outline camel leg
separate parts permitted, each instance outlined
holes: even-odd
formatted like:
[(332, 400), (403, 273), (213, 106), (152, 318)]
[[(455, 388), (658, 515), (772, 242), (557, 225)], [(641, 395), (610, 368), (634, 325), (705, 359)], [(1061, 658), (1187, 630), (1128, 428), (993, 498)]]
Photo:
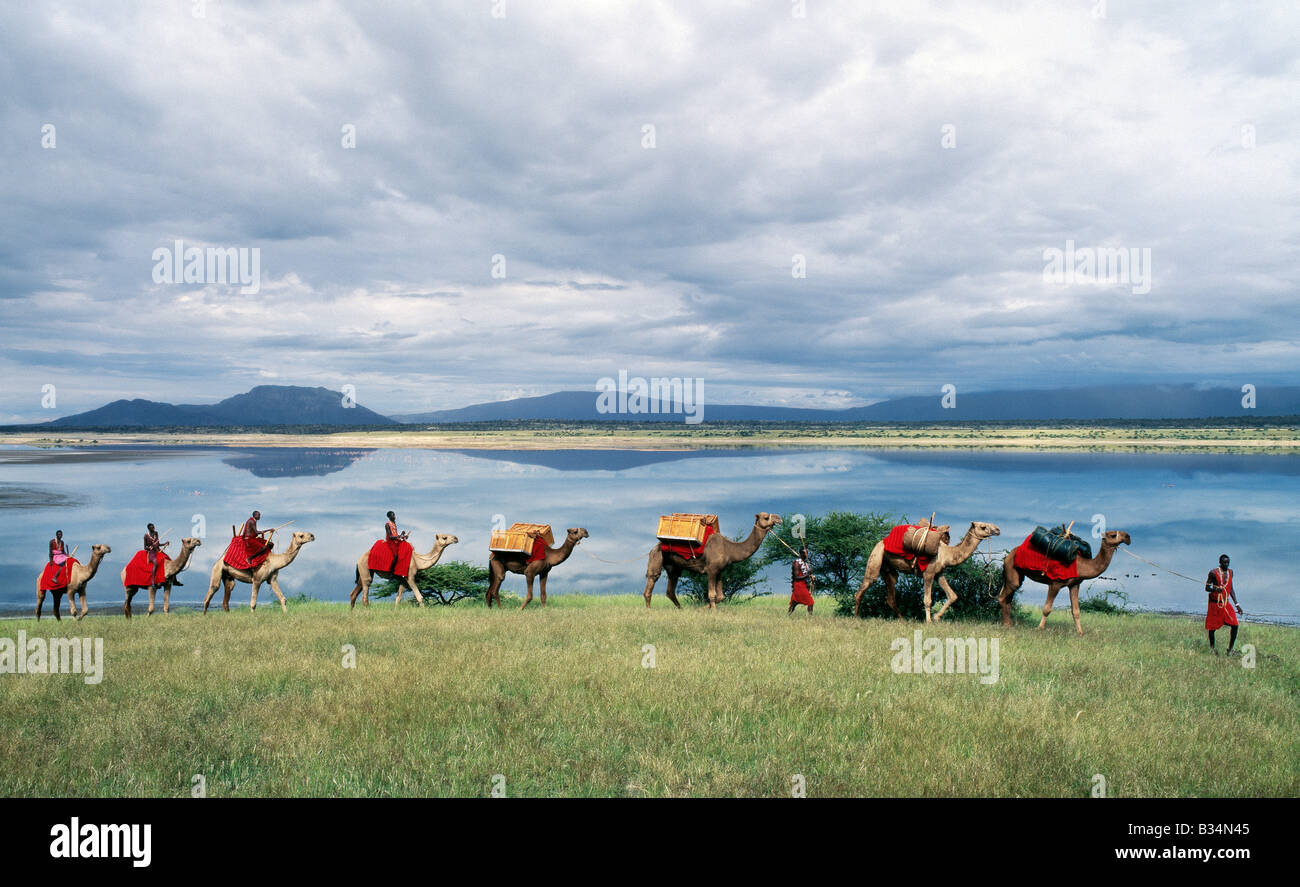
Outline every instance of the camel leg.
[(504, 569), (497, 560), (491, 559), (489, 564), (490, 572), (489, 586), (485, 596), (487, 606), (490, 610), (495, 597), (499, 608), (499, 589), (504, 577)]
[(723, 598), (721, 583), (720, 572), (708, 575), (708, 586), (709, 610), (715, 610), (717, 605), (722, 602)]
[(287, 606), (286, 599), (281, 590), (278, 584), (278, 579), (277, 574), (273, 573), (268, 578), (268, 583), (278, 599), (283, 612), (287, 612)]
[(224, 612), (229, 612), (229, 601), (235, 585), (236, 580), (232, 577), (227, 577), (223, 579), (224, 585), (222, 607)]
[(548, 573), (543, 572), (539, 574), (539, 583), (540, 605), (545, 608), (546, 605), (546, 588)]
[(945, 593), (947, 597), (946, 602), (942, 605), (940, 610), (934, 617), (934, 621), (937, 622), (941, 619), (950, 606), (956, 601), (958, 596), (952, 588), (943, 574), (938, 574), (936, 579), (941, 588)]
[(354, 609), (357, 598), (363, 591), (363, 585), (360, 570), (357, 569), (354, 587), (350, 594), (350, 609)]
[(923, 576), (923, 602), (924, 614), (926, 623), (932, 623), (932, 594), (933, 576)]
[(897, 605), (896, 589), (897, 575), (892, 572), (885, 572), (886, 594), (886, 602), (892, 611), (899, 620), (903, 621), (904, 617)]
[(169, 611), (170, 591), (172, 586), (170, 579), (163, 585), (163, 609), (164, 615), (168, 615)]
[(123, 612), (126, 619), (132, 619), (132, 613), (131, 606), (134, 594), (135, 594), (137, 590), (134, 586), (126, 589), (124, 603)]
[(1071, 611), (1076, 629), (1076, 633), (1081, 636), (1083, 634), (1081, 626), (1079, 595), (1080, 587), (1079, 583), (1072, 583), (1069, 587), (1069, 592), (1071, 604)]
[(1040, 630), (1044, 628), (1046, 623), (1047, 618), (1051, 611), (1053, 604), (1055, 598), (1062, 586), (1060, 583), (1051, 583), (1048, 588), (1047, 595), (1040, 623), (1038, 627)]
[(676, 594), (676, 589), (680, 575), (680, 571), (676, 572), (669, 570), (666, 582), (666, 595), (675, 607), (680, 610), (681, 606)]
[[(414, 577), (414, 570), (406, 576), (406, 582), (411, 589), (415, 596), (417, 603), (420, 607), (424, 607), (424, 597), (416, 585)], [(399, 595), (400, 593), (400, 586), (399, 588)]]
[(147, 615), (152, 615), (155, 609), (155, 605), (156, 585), (150, 585), (148, 589), (148, 604)]
[(43, 605), (46, 594), (46, 591), (37, 589), (37, 603), (35, 613), (35, 617), (38, 623), (41, 617)]
[(1014, 594), (1021, 586), (1024, 578), (1011, 566), (1004, 564), (1004, 585), (999, 598), (999, 604), (1001, 609), (1003, 625), (1009, 628), (1012, 624), (1011, 615), (1011, 601)]
[(524, 609), (533, 599), (533, 584), (535, 573), (531, 573), (526, 570), (525, 575), (527, 586), (526, 598), (521, 605), (520, 610)]
[[(874, 549), (872, 554), (869, 558), (864, 576), (859, 589), (855, 595), (855, 602), (854, 613), (856, 618), (860, 616), (861, 603), (863, 596), (868, 588), (880, 576), (883, 560), (883, 553), (877, 558), (877, 553)], [(893, 607), (892, 589), (889, 594), (890, 607)], [(887, 589), (889, 584), (887, 579)]]
[(53, 609), (56, 621), (61, 621), (61, 616), (62, 592), (56, 590), (52, 592), (52, 597)]
[(650, 608), (653, 589), (663, 569), (662, 560), (662, 553), (657, 545), (649, 554), (646, 574), (647, 580), (643, 595), (647, 608)]

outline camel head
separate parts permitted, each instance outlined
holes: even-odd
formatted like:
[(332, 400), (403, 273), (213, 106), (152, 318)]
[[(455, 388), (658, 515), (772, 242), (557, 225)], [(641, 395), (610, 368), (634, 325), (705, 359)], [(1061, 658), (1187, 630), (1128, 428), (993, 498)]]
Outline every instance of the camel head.
[(1113, 547), (1117, 547), (1121, 544), (1131, 544), (1131, 538), (1130, 534), (1124, 531), (1116, 531), (1112, 530), (1105, 533), (1102, 538), (1103, 545)]
[(971, 531), (977, 538), (984, 539), (1000, 535), (1000, 530), (996, 525), (989, 523), (975, 521), (971, 523)]
[(571, 528), (567, 529), (567, 541), (575, 545), (582, 539), (590, 537), (588, 531), (584, 528)]
[(191, 550), (200, 546), (202, 543), (200, 539), (193, 537), (184, 537), (182, 540), (182, 548), (186, 550)]
[(435, 539), (435, 544), (445, 549), (446, 547), (459, 542), (459, 540), (457, 536), (450, 534), (436, 534)]
[(300, 546), (307, 543), (315, 540), (314, 534), (306, 531), (297, 531), (292, 534), (292, 542)]
[(759, 528), (765, 530), (770, 529), (772, 526), (781, 524), (782, 520), (780, 515), (763, 512), (755, 515), (755, 525)]
[(111, 552), (111, 547), (105, 544), (96, 544), (92, 546), (92, 555), (97, 555), (101, 558)]

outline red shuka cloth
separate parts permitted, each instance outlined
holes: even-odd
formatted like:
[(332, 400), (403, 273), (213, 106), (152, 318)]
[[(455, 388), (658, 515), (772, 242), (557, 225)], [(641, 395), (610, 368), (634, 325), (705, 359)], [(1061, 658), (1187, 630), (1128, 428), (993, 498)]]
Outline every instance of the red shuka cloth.
[[(150, 585), (150, 574), (147, 551), (142, 549), (135, 554), (125, 569), (123, 581), (124, 587), (146, 587)], [(164, 585), (166, 561), (170, 559), (164, 552), (158, 551), (154, 573), (153, 585)]]
[(1210, 596), (1205, 623), (1206, 630), (1214, 631), (1225, 625), (1232, 626), (1237, 626), (1238, 622), (1234, 606), (1226, 593), (1219, 593)]
[(43, 591), (58, 590), (66, 588), (70, 581), (70, 573), (72, 566), (79, 562), (74, 558), (68, 557), (63, 565), (55, 565), (51, 563), (47, 563), (41, 575), (38, 588)]
[(1225, 625), (1232, 626), (1237, 626), (1238, 622), (1234, 606), (1230, 596), (1232, 589), (1232, 574), (1230, 570), (1225, 578), (1217, 569), (1210, 572), (1207, 578), (1207, 584), (1223, 585), (1223, 590), (1210, 595), (1205, 623), (1206, 630), (1213, 631)]
[(1078, 577), (1077, 557), (1075, 562), (1067, 565), (1032, 547), (1032, 534), (1015, 550), (1013, 562), (1016, 568), (1021, 571), (1034, 571), (1043, 573), (1048, 580), (1054, 582), (1067, 582)]
[(790, 600), (790, 604), (809, 605), (814, 604), (814, 600), (808, 586), (807, 580), (792, 580), (792, 592)]
[(544, 537), (539, 536), (534, 539), (532, 550), (527, 562), (530, 563), (542, 560), (546, 557), (547, 549), (546, 541)]
[[(413, 547), (408, 541), (394, 540), (378, 540), (372, 547), (369, 554), (368, 566), (371, 571), (385, 572), (404, 577), (409, 573), (413, 551)], [(394, 558), (396, 558), (396, 565), (394, 568)]]
[(930, 562), (929, 558), (906, 551), (903, 546), (903, 540), (908, 530), (917, 527), (924, 527), (928, 524), (909, 525), (905, 524), (894, 526), (884, 539), (884, 548), (887, 553), (915, 562), (915, 566), (919, 573), (924, 573)]
[(247, 541), (241, 536), (234, 536), (223, 555), (223, 561), (229, 566), (235, 569), (242, 570), (255, 569), (263, 563), (271, 552), (270, 547), (250, 563), (247, 544), (251, 544), (253, 552), (265, 543), (260, 537), (251, 539)]
[(704, 538), (701, 543), (678, 543), (660, 542), (661, 551), (674, 553), (683, 558), (688, 560), (701, 555), (705, 544), (716, 530), (711, 524), (706, 524)]

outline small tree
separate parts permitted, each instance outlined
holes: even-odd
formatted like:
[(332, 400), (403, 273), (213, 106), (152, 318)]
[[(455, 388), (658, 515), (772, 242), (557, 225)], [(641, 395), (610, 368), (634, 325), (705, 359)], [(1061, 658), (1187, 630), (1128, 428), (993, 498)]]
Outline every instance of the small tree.
[[(765, 584), (761, 574), (765, 565), (756, 552), (754, 556), (727, 565), (720, 575), (724, 598), (724, 602), (748, 600), (771, 593), (765, 589), (757, 590), (760, 586)], [(694, 602), (703, 604), (708, 602), (708, 581), (706, 575), (684, 570), (681, 575), (677, 588), (677, 592), (686, 596)], [(751, 592), (735, 599), (736, 595), (746, 591)], [(749, 534), (747, 533), (733, 541), (741, 541)]]
[[(482, 600), (486, 592), (490, 575), (489, 571), (484, 567), (461, 561), (452, 561), (447, 563), (440, 563), (418, 571), (416, 575), (416, 585), (427, 598), (437, 603), (447, 605), (466, 599)], [(372, 593), (377, 598), (385, 598), (396, 594), (400, 583), (396, 580), (388, 579)]]

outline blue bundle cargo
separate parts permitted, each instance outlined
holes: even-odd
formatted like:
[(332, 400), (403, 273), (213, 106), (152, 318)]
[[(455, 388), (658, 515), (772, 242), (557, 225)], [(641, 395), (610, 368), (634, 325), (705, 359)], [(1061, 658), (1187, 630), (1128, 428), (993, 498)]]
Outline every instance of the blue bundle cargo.
[(1072, 564), (1076, 558), (1081, 556), (1086, 559), (1092, 559), (1092, 552), (1090, 544), (1080, 537), (1072, 533), (1066, 536), (1066, 528), (1064, 523), (1049, 530), (1041, 526), (1037, 527), (1031, 537), (1031, 544), (1039, 551), (1064, 564)]

